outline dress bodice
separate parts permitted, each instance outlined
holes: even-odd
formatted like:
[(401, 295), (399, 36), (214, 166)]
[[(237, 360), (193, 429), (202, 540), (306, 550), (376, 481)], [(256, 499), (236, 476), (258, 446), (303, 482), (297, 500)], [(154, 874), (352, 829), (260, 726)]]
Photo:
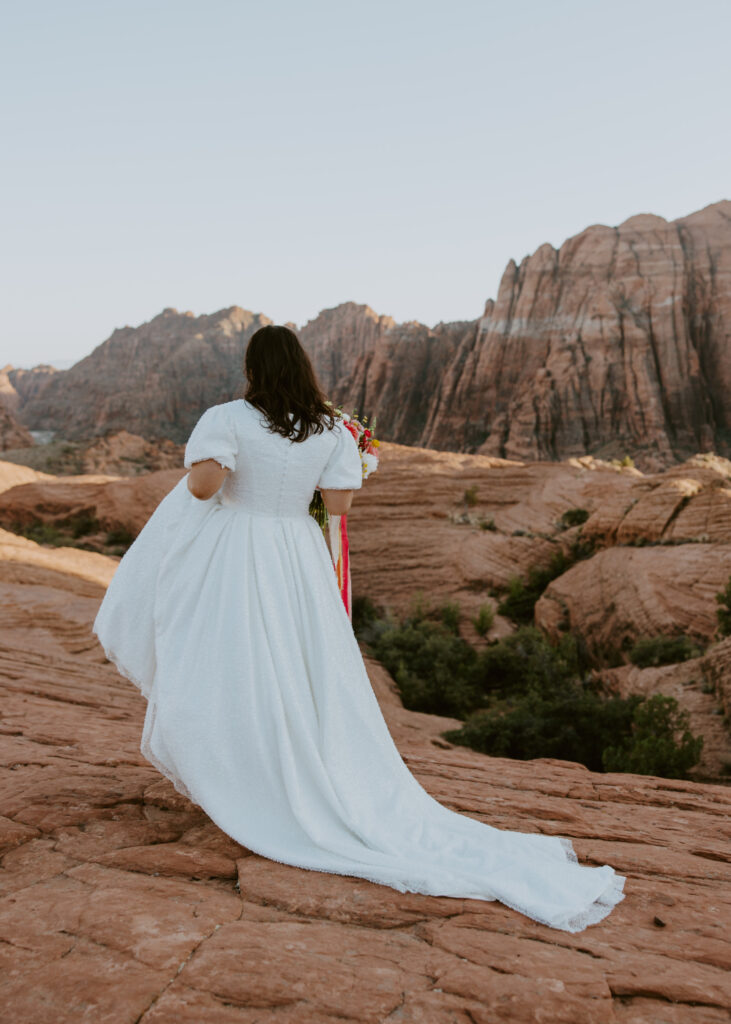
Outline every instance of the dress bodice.
[(355, 439), (338, 419), (334, 427), (312, 434), (304, 441), (296, 442), (270, 430), (264, 414), (243, 398), (214, 406), (205, 411), (194, 428), (185, 450), (184, 465), (189, 469), (195, 462), (213, 458), (230, 469), (218, 494), (221, 503), (252, 514), (280, 517), (306, 516), (315, 487), (349, 489), (358, 489), (362, 483), (361, 459)]

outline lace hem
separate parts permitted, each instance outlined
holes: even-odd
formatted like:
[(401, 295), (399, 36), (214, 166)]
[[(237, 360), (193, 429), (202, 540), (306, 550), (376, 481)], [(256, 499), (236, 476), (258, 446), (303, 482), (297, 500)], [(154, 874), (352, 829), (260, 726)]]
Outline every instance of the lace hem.
[(107, 660), (114, 665), (118, 672), (134, 684), (147, 699), (149, 697), (150, 685), (140, 679), (126, 666), (122, 662), (112, 649), (103, 643), (99, 634), (96, 630), (92, 628), (92, 632), (97, 638)]
[(141, 740), (140, 750), (144, 757), (166, 778), (171, 782), (176, 791), (190, 801), (198, 806), (187, 786), (171, 769), (152, 752), (149, 738), (153, 729), (157, 711), (156, 703), (152, 699), (149, 703), (148, 712)]
[[(614, 873), (607, 886), (588, 907), (575, 914), (560, 921), (551, 921), (529, 912), (526, 908), (493, 894), (475, 894), (449, 898), (478, 899), (484, 902), (498, 902), (539, 923), (555, 929), (576, 933), (604, 919), (618, 903), (625, 898), (624, 886), (627, 877)], [(125, 666), (111, 649), (107, 647), (99, 640), (107, 659), (149, 699), (148, 715), (139, 749), (147, 761), (169, 780), (177, 792), (203, 810), (224, 831), (223, 826), (212, 817), (205, 807), (197, 803), (194, 796), (179, 776), (153, 753), (149, 740), (154, 723), (157, 709), (154, 701), (149, 698), (149, 687)], [(433, 896), (444, 896), (437, 886), (431, 887), (418, 883), (387, 881), (368, 872), (343, 869), (332, 869), (300, 863), (296, 859), (284, 860), (263, 849), (247, 842), (244, 846), (253, 853), (284, 865), (342, 876), (359, 878), (404, 893), (408, 892)], [(567, 861), (578, 864), (578, 858), (570, 838), (557, 837)]]
[[(587, 908), (572, 916), (559, 921), (552, 921), (530, 912), (524, 907), (503, 898), (485, 889), (484, 893), (447, 897), (458, 899), (475, 899), (485, 902), (498, 902), (538, 923), (556, 929), (574, 933), (579, 932), (605, 918), (618, 903), (625, 898), (624, 887), (626, 877), (614, 874), (609, 884)], [(439, 886), (430, 886), (415, 882), (387, 880), (370, 872), (326, 867), (304, 863), (296, 858), (284, 860), (261, 847), (248, 841), (244, 843), (233, 835), (235, 841), (254, 854), (287, 866), (346, 877), (354, 877), (379, 885), (384, 885), (399, 892), (441, 897), (445, 897)], [(197, 802), (182, 780), (153, 754), (143, 735), (141, 750), (143, 754), (173, 785), (176, 791), (201, 808), (222, 831), (227, 832), (222, 824), (204, 807)], [(558, 837), (567, 860), (578, 864), (578, 858), (569, 839)]]

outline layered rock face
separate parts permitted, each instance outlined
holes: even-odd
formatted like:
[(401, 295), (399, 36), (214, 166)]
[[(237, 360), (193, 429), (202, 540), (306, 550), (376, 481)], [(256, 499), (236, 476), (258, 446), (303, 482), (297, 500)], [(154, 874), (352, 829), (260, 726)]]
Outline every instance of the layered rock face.
[(12, 412), (17, 413), (25, 403), (29, 402), (43, 390), (50, 379), (63, 371), (58, 371), (55, 367), (45, 364), (39, 364), (31, 369), (17, 368), (7, 363), (0, 371), (0, 403)]
[(33, 446), (34, 442), (32, 435), (17, 419), (10, 409), (0, 402), (0, 451)]
[[(731, 452), (731, 201), (722, 201), (672, 223), (650, 214), (632, 217), (615, 228), (595, 224), (555, 249), (546, 243), (519, 264), (508, 263), (496, 301), (488, 301), (481, 319), (427, 327), (416, 322), (400, 324), (352, 301), (325, 311), (298, 331), (326, 391), (335, 402), (377, 421), (382, 438), (400, 443), (520, 459), (559, 459), (591, 454), (606, 458), (631, 454), (642, 469), (657, 470), (703, 451)], [(241, 367), (246, 341), (268, 318), (234, 307), (206, 317), (167, 310), (142, 327), (121, 329), (69, 371), (39, 377), (38, 371), (5, 370), (11, 389), (0, 390), (0, 401), (14, 401), (26, 426), (57, 430), (69, 438), (87, 438), (122, 428), (150, 439), (167, 437), (181, 444), (204, 408), (240, 395), (243, 385)]]
[(302, 329), (299, 335), (312, 360), (320, 381), (335, 402), (348, 411), (367, 416), (372, 424), (375, 419), (379, 436), (405, 444), (420, 445), (427, 424), (434, 397), (439, 394), (445, 370), (455, 359), (461, 342), (472, 326), (469, 321), (439, 324), (433, 329), (415, 321), (397, 325), (390, 317), (380, 317), (368, 307), (347, 303), (332, 310), (326, 310)]
[(644, 468), (664, 466), (699, 451), (729, 452), (731, 416), (731, 202), (723, 201), (673, 223), (652, 215), (633, 216), (616, 228), (594, 225), (556, 249), (546, 243), (518, 266), (509, 262), (495, 303), (489, 302), (474, 333), (466, 337), (453, 363), (446, 368), (445, 380), (420, 443), (430, 447), (476, 451), (512, 458), (555, 459), (590, 453), (606, 456), (642, 452)]
[(42, 391), (21, 405), (22, 422), (34, 428), (60, 431), (67, 439), (86, 439), (121, 429), (148, 438), (165, 438), (183, 444), (204, 408), (242, 395), (244, 386), (243, 359), (248, 338), (270, 319), (235, 307), (217, 313), (198, 317), (168, 309), (140, 328), (117, 329), (108, 340), (68, 370), (54, 374)]

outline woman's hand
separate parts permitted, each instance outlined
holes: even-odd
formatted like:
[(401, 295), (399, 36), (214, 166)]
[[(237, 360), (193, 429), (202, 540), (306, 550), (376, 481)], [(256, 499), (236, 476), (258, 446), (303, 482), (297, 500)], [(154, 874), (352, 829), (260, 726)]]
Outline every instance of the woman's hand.
[(199, 462), (195, 462), (188, 473), (187, 486), (193, 496), (201, 500), (206, 500), (213, 496), (221, 487), (229, 469), (220, 465), (215, 459), (208, 459)]

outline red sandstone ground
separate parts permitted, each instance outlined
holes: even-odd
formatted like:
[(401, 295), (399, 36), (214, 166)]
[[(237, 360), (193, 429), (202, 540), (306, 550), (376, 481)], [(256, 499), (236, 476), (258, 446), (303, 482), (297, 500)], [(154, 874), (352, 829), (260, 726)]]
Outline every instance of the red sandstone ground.
[[(11, 1024), (225, 1024), (399, 1021), (405, 1024), (489, 1024), (500, 1021), (551, 1024), (715, 1024), (730, 1019), (729, 965), (731, 792), (726, 786), (620, 774), (595, 774), (573, 763), (544, 759), (522, 762), (484, 756), (445, 744), (438, 734), (453, 723), (403, 710), (380, 666), (368, 659), (368, 668), (394, 737), (410, 768), (429, 791), (448, 806), (499, 827), (572, 837), (582, 863), (609, 863), (627, 876), (626, 897), (606, 920), (576, 935), (550, 930), (497, 903), (429, 898), (334, 875), (301, 871), (254, 856), (226, 837), (145, 762), (138, 750), (145, 701), (106, 661), (89, 627), (117, 562), (94, 552), (46, 548), (4, 531), (0, 535), (0, 709), (0, 887), (0, 1005)], [(493, 534), (449, 523), (438, 509), (454, 498), (436, 480), (418, 517), (408, 502), (394, 498), (391, 556), (404, 559), (403, 597), (414, 579), (427, 589), (445, 578), (438, 549), (418, 547), (428, 521), (454, 543), (440, 552), (443, 562)], [(351, 519), (358, 581), (377, 580), (368, 552), (387, 541), (368, 514), (368, 502), (376, 501), (375, 476)], [(520, 466), (510, 468), (516, 501), (502, 509), (501, 524), (518, 520), (532, 500)], [(556, 484), (548, 466), (543, 492), (554, 495), (545, 519), (577, 500), (581, 482)], [(603, 508), (604, 472), (588, 478)], [(454, 470), (467, 487), (475, 468), (467, 462)], [(463, 564), (478, 577), (475, 562), (463, 554)]]
[[(687, 632), (703, 647), (710, 644), (706, 655), (675, 666), (640, 670), (629, 664), (604, 671), (608, 687), (623, 694), (657, 692), (675, 696), (690, 716), (692, 730), (704, 736), (703, 758), (692, 774), (700, 781), (727, 781), (731, 755), (729, 662), (731, 641), (715, 645), (717, 595), (731, 576), (731, 462), (706, 453), (658, 474), (648, 474), (588, 457), (558, 463), (509, 461), (487, 456), (438, 451), (385, 443), (379, 470), (356, 496), (350, 514), (354, 595), (365, 595), (401, 614), (419, 591), (433, 601), (458, 601), (464, 612), (460, 630), (471, 642), (482, 643), (470, 621), (482, 603), (497, 607), (491, 590), (505, 586), (512, 575), (525, 575), (532, 565), (545, 565), (559, 548), (569, 551), (572, 541), (583, 537), (595, 543), (596, 554), (580, 561), (550, 584), (536, 606), (536, 622), (552, 637), (567, 629), (582, 636), (595, 656), (615, 655), (627, 662), (627, 646), (640, 636)], [(163, 496), (177, 483), (184, 470), (171, 468), (126, 479), (115, 474), (121, 453), (130, 451), (128, 434), (100, 445), (98, 475), (54, 476), (0, 461), (0, 526), (63, 523), (68, 517), (90, 515), (99, 519), (101, 533), (83, 536), (82, 542), (107, 552), (106, 530), (138, 532)], [(581, 507), (590, 516), (584, 524), (567, 529), (560, 523), (563, 513)], [(498, 615), (490, 635), (494, 639), (511, 632), (514, 624)], [(465, 492), (473, 488), (475, 505), (465, 503)]]

